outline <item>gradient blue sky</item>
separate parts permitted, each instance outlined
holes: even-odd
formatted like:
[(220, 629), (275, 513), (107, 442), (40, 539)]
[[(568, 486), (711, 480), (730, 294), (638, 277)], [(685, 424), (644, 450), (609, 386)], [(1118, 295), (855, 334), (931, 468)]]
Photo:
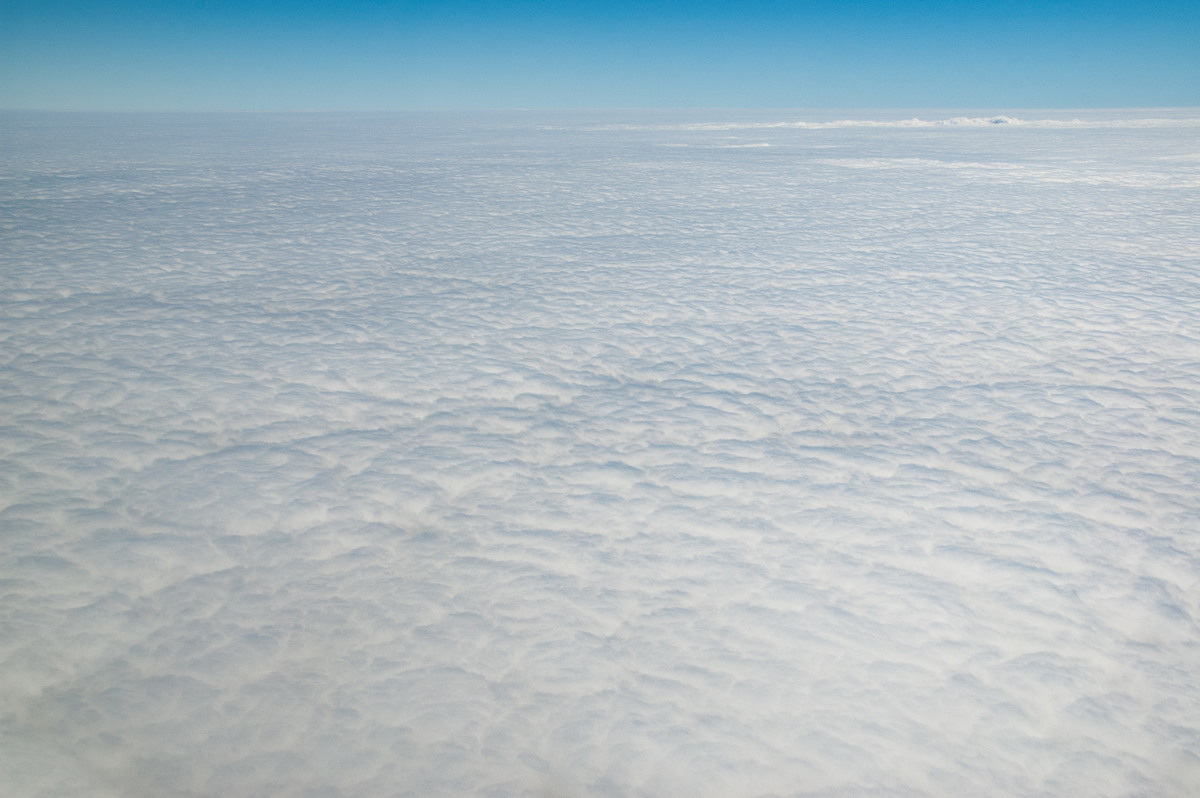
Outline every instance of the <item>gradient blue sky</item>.
[(740, 107), (945, 107), (980, 108), (1200, 106), (1200, 3), (1165, 0), (1134, 2), (979, 2), (851, 0), (840, 2), (690, 0), (522, 2), (351, 0), (339, 4), (322, 0), (115, 0), (0, 0), (0, 107), (41, 109), (358, 110), (473, 108)]

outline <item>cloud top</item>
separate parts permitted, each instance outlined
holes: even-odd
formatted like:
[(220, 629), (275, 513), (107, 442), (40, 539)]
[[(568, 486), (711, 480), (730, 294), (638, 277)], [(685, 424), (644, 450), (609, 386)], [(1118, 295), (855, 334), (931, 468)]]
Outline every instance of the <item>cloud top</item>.
[(1015, 121), (774, 128), (770, 113), (744, 138), (720, 114), (644, 115), (619, 131), (584, 116), (488, 115), (7, 116), (0, 172), (4, 180), (0, 454), (0, 787), (19, 796), (503, 796), (1194, 795), (1200, 784), (1199, 634), (1200, 344), (1195, 138), (1189, 126), (1060, 127)]

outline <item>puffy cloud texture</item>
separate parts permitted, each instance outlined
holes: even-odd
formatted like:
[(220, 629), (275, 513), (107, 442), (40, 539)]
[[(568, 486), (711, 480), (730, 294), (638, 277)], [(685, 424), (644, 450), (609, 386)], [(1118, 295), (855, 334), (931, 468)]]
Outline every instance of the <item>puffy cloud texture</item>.
[(11, 796), (904, 796), (1194, 796), (1200, 785), (1200, 123), (1192, 111), (1028, 115), (818, 114), (4, 115), (0, 320), (0, 785)]

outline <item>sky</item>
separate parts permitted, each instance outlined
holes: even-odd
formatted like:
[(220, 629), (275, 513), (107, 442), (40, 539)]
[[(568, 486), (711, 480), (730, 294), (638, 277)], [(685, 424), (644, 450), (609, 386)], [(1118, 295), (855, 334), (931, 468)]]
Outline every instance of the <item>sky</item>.
[(859, 107), (1030, 108), (1194, 106), (1200, 104), (1200, 5), (1190, 2), (975, 2), (860, 0), (781, 2), (774, 0), (627, 0), (390, 2), (386, 0), (310, 1), (1, 0), (0, 13), (0, 108), (55, 110), (355, 110), (569, 108)]

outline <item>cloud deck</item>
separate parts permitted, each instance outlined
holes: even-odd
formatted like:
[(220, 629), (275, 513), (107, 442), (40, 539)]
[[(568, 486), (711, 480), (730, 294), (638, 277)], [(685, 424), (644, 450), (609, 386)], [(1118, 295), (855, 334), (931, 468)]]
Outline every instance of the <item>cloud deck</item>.
[(405, 796), (1190, 795), (1200, 788), (1200, 260), (1195, 114), (1157, 110), (1045, 118), (943, 115), (923, 125), (784, 114), (472, 115), (8, 115), (4, 117), (1, 467), (0, 785), (26, 796)]

